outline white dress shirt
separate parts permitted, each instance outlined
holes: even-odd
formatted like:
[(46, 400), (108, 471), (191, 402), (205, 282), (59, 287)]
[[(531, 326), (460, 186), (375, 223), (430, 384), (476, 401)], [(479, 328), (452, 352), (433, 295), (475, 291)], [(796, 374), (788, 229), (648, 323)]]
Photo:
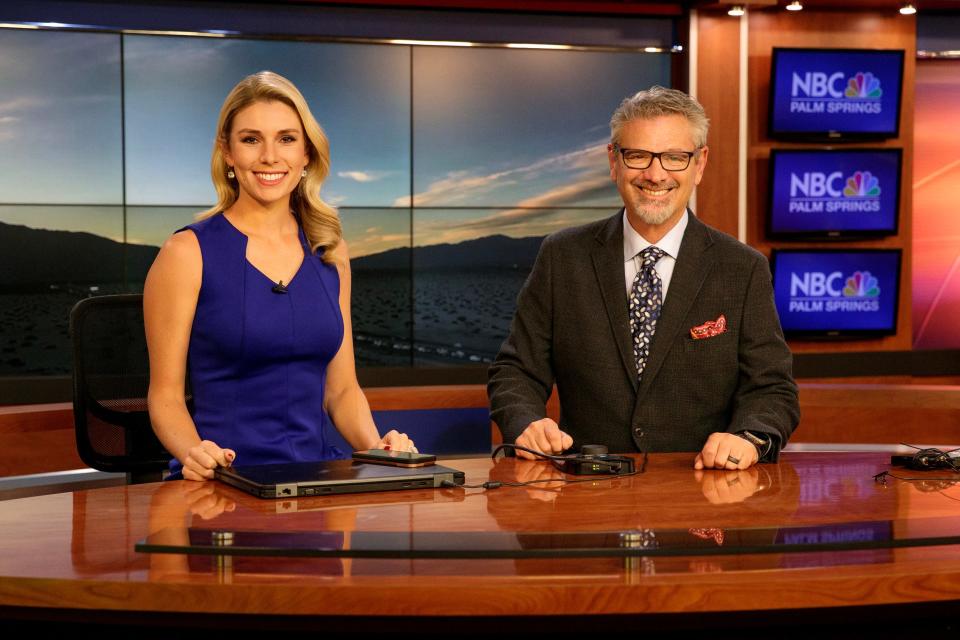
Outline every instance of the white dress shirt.
[[(662, 301), (666, 301), (668, 289), (685, 230), (687, 226), (689, 212), (685, 212), (675, 226), (662, 238), (655, 245), (663, 251), (664, 255), (654, 266), (661, 280), (662, 292)], [(635, 278), (640, 266), (639, 253), (653, 244), (645, 239), (631, 226), (624, 209), (623, 218), (624, 240), (624, 265), (626, 292), (629, 299)]]

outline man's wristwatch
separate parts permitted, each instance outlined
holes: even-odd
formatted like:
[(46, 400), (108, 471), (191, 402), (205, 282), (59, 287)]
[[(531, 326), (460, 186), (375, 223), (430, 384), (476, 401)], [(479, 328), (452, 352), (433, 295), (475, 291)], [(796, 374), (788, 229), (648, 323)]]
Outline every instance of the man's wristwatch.
[(772, 446), (772, 438), (765, 434), (758, 434), (744, 430), (734, 434), (746, 440), (752, 444), (757, 448), (758, 456), (758, 461), (761, 460), (769, 453)]

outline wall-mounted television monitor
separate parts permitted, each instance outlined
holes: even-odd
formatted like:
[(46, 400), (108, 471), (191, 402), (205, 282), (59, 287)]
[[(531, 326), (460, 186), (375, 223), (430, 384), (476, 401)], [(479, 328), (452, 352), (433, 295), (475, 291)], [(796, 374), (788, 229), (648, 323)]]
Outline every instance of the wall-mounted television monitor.
[(899, 136), (901, 93), (904, 59), (904, 50), (773, 48), (770, 91), (769, 136), (775, 139), (816, 141), (821, 140), (839, 141), (894, 138)]
[(786, 150), (771, 150), (767, 235), (775, 239), (845, 239), (896, 235), (898, 229), (902, 151), (898, 149), (820, 149)]
[(901, 249), (803, 249), (774, 249), (771, 258), (774, 281), (774, 299), (783, 329), (788, 338), (869, 338), (896, 334), (900, 278)]

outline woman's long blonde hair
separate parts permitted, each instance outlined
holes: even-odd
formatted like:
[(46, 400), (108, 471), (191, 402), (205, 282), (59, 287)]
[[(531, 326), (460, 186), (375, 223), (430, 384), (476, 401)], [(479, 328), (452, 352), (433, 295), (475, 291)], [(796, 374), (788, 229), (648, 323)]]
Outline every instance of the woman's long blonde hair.
[(342, 239), (342, 226), (336, 209), (322, 200), (320, 193), (321, 187), (329, 172), (329, 142), (322, 128), (312, 115), (306, 101), (295, 85), (285, 78), (271, 71), (262, 71), (246, 77), (235, 86), (223, 103), (217, 126), (217, 138), (214, 142), (211, 161), (211, 177), (218, 195), (218, 204), (196, 216), (199, 221), (226, 210), (235, 203), (240, 193), (237, 179), (227, 177), (228, 166), (223, 153), (223, 147), (229, 144), (229, 137), (234, 118), (239, 111), (256, 102), (277, 101), (290, 106), (298, 113), (307, 141), (308, 163), (305, 168), (307, 172), (291, 195), (291, 208), (303, 227), (308, 243), (313, 251), (323, 249), (322, 260), (327, 263), (336, 263), (333, 252)]

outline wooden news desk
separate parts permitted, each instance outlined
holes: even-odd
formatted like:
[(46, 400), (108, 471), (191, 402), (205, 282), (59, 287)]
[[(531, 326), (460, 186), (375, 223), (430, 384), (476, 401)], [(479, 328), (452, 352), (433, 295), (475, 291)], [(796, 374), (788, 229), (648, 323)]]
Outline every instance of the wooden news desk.
[[(263, 501), (218, 483), (173, 482), (98, 489), (0, 502), (0, 620), (36, 625), (36, 621), (154, 626), (400, 630), (442, 627), (475, 631), (523, 628), (574, 630), (718, 628), (843, 624), (861, 620), (880, 628), (960, 610), (960, 545), (914, 546), (836, 551), (712, 554), (710, 547), (730, 549), (781, 528), (801, 543), (960, 535), (960, 486), (943, 481), (877, 483), (872, 476), (889, 468), (889, 455), (873, 453), (787, 453), (779, 463), (739, 472), (693, 471), (689, 454), (650, 454), (645, 474), (578, 484), (478, 489), (441, 489)], [(365, 559), (357, 558), (221, 557), (135, 552), (134, 545), (149, 535), (174, 530), (340, 532), (345, 548), (363, 532), (447, 532), (454, 541), (458, 532), (646, 532), (653, 536), (682, 532), (703, 542), (703, 555), (608, 558)], [(472, 458), (440, 461), (466, 472), (467, 482), (549, 479), (557, 474), (547, 464), (504, 459)], [(927, 477), (947, 477), (947, 472), (926, 472)]]

